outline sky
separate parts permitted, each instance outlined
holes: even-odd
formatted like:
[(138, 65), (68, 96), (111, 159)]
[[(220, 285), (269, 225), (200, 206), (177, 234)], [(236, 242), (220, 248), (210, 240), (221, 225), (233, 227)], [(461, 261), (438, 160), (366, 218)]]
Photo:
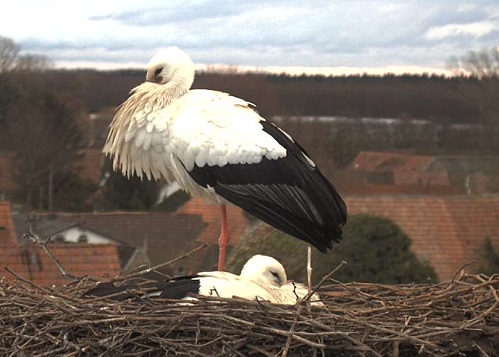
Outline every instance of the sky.
[(253, 69), (277, 72), (338, 74), (365, 73), (445, 73), (447, 60), (452, 56), (462, 56), (468, 51), (499, 46), (499, 2), (495, 0), (400, 0), (266, 0), (119, 0), (73, 0), (20, 0), (12, 1), (2, 0), (0, 15), (0, 36), (8, 37), (20, 45), (23, 54), (39, 54), (49, 57), (59, 68), (93, 68), (104, 69), (127, 68), (145, 68), (150, 57), (161, 47), (177, 46), (189, 53), (199, 68), (229, 66), (243, 70)]

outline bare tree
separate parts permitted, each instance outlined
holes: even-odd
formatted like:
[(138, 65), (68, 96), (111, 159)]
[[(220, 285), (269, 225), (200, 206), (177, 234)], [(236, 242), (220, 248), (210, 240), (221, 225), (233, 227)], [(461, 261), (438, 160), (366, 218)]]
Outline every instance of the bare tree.
[(17, 58), (20, 51), (20, 47), (11, 39), (6, 37), (0, 36), (0, 73), (7, 72), (11, 70), (15, 67)]
[(48, 58), (46, 56), (33, 54), (28, 54), (20, 55), (21, 49), (19, 45), (9, 38), (0, 36), (0, 74), (14, 71), (19, 72), (33, 71), (36, 72), (42, 72), (53, 67), (52, 61)]
[(53, 67), (53, 64), (51, 60), (45, 56), (41, 55), (36, 55), (28, 54), (24, 55), (18, 56), (15, 66), (15, 70), (17, 71), (32, 72), (30, 71), (39, 72), (43, 72)]
[(494, 155), (499, 154), (499, 121), (499, 98), (497, 94), (499, 90), (499, 47), (495, 47), (488, 49), (483, 49), (479, 51), (469, 51), (464, 55), (460, 57), (453, 57), (448, 60), (448, 67), (457, 75), (468, 75), (470, 74), (479, 79), (474, 83), (466, 82), (462, 82), (459, 88), (471, 102), (475, 102), (478, 109), (479, 115), (476, 121), (482, 125), (483, 135), (486, 139), (481, 142), (482, 149)]
[[(73, 175), (73, 163), (80, 157), (79, 152), (83, 144), (83, 132), (80, 126), (81, 118), (85, 113), (81, 103), (73, 97), (50, 91), (43, 92), (37, 90), (24, 93), (22, 98), (18, 99), (18, 104), (9, 114), (6, 130), (9, 149), (15, 153), (13, 164), (13, 170), (25, 202), (29, 206), (37, 205), (44, 206), (46, 201), (44, 192), (49, 191), (48, 198), (66, 180)], [(50, 190), (46, 188), (53, 185)]]
[(470, 74), (481, 79), (490, 78), (499, 78), (499, 47), (493, 47), (489, 49), (485, 48), (479, 51), (470, 50), (465, 55), (458, 57), (454, 56), (449, 58), (447, 62), (448, 68), (452, 70), (454, 74), (459, 75), (466, 74)]

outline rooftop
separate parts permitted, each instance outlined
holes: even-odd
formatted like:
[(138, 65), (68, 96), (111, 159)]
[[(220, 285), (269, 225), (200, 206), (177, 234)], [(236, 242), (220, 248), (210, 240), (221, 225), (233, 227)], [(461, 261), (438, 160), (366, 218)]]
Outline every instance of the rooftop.
[[(61, 285), (71, 281), (63, 276), (56, 265), (44, 251), (41, 246), (17, 239), (10, 204), (4, 201), (0, 201), (0, 267), (7, 266), (20, 276), (42, 286)], [(102, 245), (63, 243), (49, 243), (49, 247), (52, 253), (59, 261), (68, 273), (78, 276), (89, 276), (102, 277), (106, 275), (114, 276), (120, 271), (120, 267), (117, 246), (109, 244)], [(0, 275), (10, 280), (16, 279), (13, 275), (4, 270)]]
[(466, 264), (476, 262), (479, 258), (479, 251), (483, 244), (485, 238), (490, 238), (495, 246), (499, 248), (499, 196), (480, 197), (458, 196), (401, 196), (346, 196), (345, 199), (350, 215), (359, 214), (373, 214), (389, 218), (401, 227), (413, 242), (412, 249), (421, 261), (429, 261), (434, 268), (441, 281), (450, 280)]

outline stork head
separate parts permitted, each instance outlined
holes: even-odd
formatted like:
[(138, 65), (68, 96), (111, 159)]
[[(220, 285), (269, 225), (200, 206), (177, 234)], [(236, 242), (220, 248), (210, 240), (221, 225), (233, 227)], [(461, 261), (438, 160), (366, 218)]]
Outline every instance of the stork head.
[(288, 281), (285, 270), (281, 263), (274, 258), (262, 255), (255, 255), (247, 261), (242, 270), (240, 276), (246, 279), (251, 280), (262, 286), (269, 285), (279, 287)]
[(193, 62), (188, 55), (177, 47), (168, 47), (158, 51), (150, 60), (147, 67), (146, 81), (159, 84), (161, 85), (170, 83), (176, 86), (180, 86), (190, 88), (194, 80), (195, 67)]

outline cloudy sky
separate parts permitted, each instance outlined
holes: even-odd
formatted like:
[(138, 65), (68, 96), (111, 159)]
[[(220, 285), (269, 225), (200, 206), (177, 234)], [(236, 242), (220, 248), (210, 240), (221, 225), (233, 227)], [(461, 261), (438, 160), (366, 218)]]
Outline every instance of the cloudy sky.
[(315, 0), (223, 0), (87, 0), (83, 1), (49, 0), (13, 0), (3, 4), (0, 14), (0, 36), (9, 37), (22, 47), (23, 53), (42, 54), (52, 59), (58, 67), (129, 68), (143, 68), (150, 57), (158, 48), (175, 45), (187, 51), (197, 63), (209, 65), (222, 64), (235, 66), (292, 68), (315, 67), (334, 67), (335, 71), (354, 72), (443, 71), (448, 57), (463, 55), (466, 51), (499, 46), (499, 4), (497, 0)]

